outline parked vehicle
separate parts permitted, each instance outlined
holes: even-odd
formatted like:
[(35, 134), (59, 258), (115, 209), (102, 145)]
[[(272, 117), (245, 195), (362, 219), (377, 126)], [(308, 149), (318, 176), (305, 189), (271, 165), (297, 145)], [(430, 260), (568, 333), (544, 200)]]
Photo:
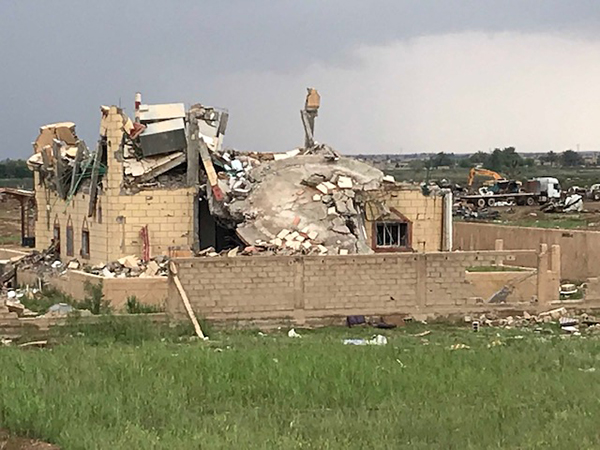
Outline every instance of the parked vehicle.
[(543, 204), (553, 199), (560, 199), (561, 195), (561, 189), (559, 181), (555, 178), (551, 177), (540, 177), (526, 181), (524, 187), (520, 182), (513, 180), (497, 179), (494, 185), (489, 187), (480, 189), (478, 193), (460, 196), (461, 199), (478, 207), (493, 206), (500, 202), (505, 203), (514, 203), (518, 205), (525, 205), (532, 206), (539, 203)]

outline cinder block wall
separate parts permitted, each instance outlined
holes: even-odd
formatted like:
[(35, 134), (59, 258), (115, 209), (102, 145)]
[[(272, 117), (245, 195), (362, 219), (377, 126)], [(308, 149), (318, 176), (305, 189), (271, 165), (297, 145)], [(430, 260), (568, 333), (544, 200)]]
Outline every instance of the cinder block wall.
[[(600, 276), (600, 267), (595, 256), (600, 253), (600, 232), (594, 231), (505, 226), (501, 225), (476, 223), (454, 222), (454, 241), (455, 249), (462, 250), (489, 250), (494, 249), (496, 240), (502, 239), (506, 250), (521, 249), (537, 249), (541, 243), (549, 245), (559, 245), (561, 249), (561, 271), (564, 279), (579, 280)], [(516, 264), (528, 267), (536, 267), (537, 259), (530, 255), (522, 255), (516, 260)]]
[[(181, 282), (197, 314), (213, 320), (236, 320), (289, 319), (300, 324), (315, 319), (360, 314), (421, 313), (427, 314), (460, 312), (478, 305), (477, 296), (481, 295), (481, 283), (475, 288), (467, 278), (466, 268), (476, 266), (490, 266), (514, 260), (518, 254), (532, 254), (538, 257), (543, 270), (535, 274), (538, 300), (542, 306), (558, 298), (558, 281), (560, 268), (549, 261), (558, 249), (549, 252), (543, 249), (539, 254), (535, 251), (510, 252), (506, 251), (409, 254), (390, 254), (318, 257), (282, 257), (184, 258), (175, 260)], [(185, 313), (176, 285), (171, 281), (167, 307), (172, 314), (181, 315)], [(531, 292), (516, 289), (509, 302), (531, 302)]]
[[(402, 186), (398, 188), (389, 188), (380, 194), (379, 200), (385, 203), (388, 208), (394, 208), (404, 215), (408, 219), (412, 222), (412, 245), (414, 251), (421, 252), (433, 252), (442, 250), (443, 202), (443, 197), (431, 195), (426, 197), (419, 189), (410, 188)], [(367, 221), (366, 229), (369, 242), (372, 240), (372, 221)]]

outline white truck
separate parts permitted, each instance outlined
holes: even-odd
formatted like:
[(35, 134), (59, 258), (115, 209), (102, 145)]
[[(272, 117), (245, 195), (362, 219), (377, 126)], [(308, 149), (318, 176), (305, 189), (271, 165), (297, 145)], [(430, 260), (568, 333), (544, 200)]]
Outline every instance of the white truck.
[(525, 189), (528, 193), (532, 193), (537, 195), (537, 203), (545, 203), (553, 199), (557, 200), (561, 198), (561, 187), (558, 179), (551, 177), (539, 177), (527, 181)]
[(484, 193), (465, 195), (461, 195), (460, 199), (472, 204), (482, 207), (488, 206), (493, 207), (499, 202), (510, 202), (519, 205), (526, 205), (531, 206), (546, 203), (551, 200), (558, 200), (561, 196), (561, 188), (558, 179), (551, 177), (539, 177), (527, 181), (523, 187), (519, 182), (504, 180), (499, 180)]

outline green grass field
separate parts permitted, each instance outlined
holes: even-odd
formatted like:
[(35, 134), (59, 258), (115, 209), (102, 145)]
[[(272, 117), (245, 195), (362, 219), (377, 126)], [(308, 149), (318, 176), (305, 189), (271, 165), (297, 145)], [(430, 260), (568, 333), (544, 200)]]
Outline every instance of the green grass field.
[[(69, 329), (72, 337), (55, 337), (56, 345), (45, 349), (0, 348), (0, 424), (11, 432), (52, 442), (66, 449), (385, 449), (586, 448), (600, 447), (597, 423), (600, 368), (600, 337), (563, 337), (558, 334), (537, 334), (529, 330), (484, 329), (476, 334), (464, 327), (412, 325), (393, 330), (347, 329), (297, 330), (303, 338), (288, 338), (284, 329), (261, 337), (256, 331), (212, 333), (209, 343), (180, 338), (182, 331), (151, 327), (141, 320), (127, 326), (110, 318), (101, 326)], [(344, 346), (343, 337), (369, 337), (378, 331), (390, 340), (387, 346)], [(449, 350), (456, 343), (468, 344), (469, 349)], [(427, 329), (433, 332), (424, 338), (412, 335)]]

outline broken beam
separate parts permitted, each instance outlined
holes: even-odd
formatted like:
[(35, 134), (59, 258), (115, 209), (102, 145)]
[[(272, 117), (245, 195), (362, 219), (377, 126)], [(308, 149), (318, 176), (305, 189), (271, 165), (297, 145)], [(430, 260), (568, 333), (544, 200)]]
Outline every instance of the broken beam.
[(98, 190), (98, 186), (99, 166), (102, 159), (103, 146), (99, 140), (98, 142), (96, 152), (95, 152), (92, 170), (90, 186), (90, 198), (88, 212), (88, 217), (91, 217), (95, 214), (97, 198)]
[(201, 339), (206, 339), (189, 301), (189, 299), (184, 289), (178, 276), (178, 269), (175, 263), (171, 261), (170, 265), (171, 273), (176, 286), (184, 304), (186, 311), (194, 327), (197, 336)]
[(305, 134), (305, 148), (310, 148), (314, 146), (314, 118), (313, 113), (305, 110), (301, 110), (301, 116), (304, 128)]
[(63, 164), (60, 148), (60, 143), (54, 139), (52, 147), (54, 159), (55, 179), (56, 190), (58, 194), (62, 199), (66, 199), (66, 194), (65, 187), (63, 179), (64, 173), (64, 162)]
[(198, 143), (199, 139), (199, 133), (198, 119), (193, 111), (188, 114), (188, 125), (187, 148), (187, 172), (186, 177), (188, 186), (194, 186), (198, 184), (199, 178), (199, 151), (200, 151)]
[(139, 182), (146, 182), (174, 168), (182, 164), (186, 159), (185, 153), (181, 153), (181, 154), (172, 160), (161, 165), (138, 177), (137, 180)]
[(70, 186), (68, 194), (70, 196), (74, 195), (74, 191), (76, 186), (76, 182), (79, 166), (84, 153), (85, 144), (82, 140), (78, 142), (78, 147), (74, 162)]
[(216, 200), (220, 202), (224, 199), (224, 195), (222, 191), (218, 185), (218, 180), (217, 175), (212, 162), (207, 145), (201, 137), (198, 141), (200, 148), (200, 154), (205, 171), (214, 196)]

